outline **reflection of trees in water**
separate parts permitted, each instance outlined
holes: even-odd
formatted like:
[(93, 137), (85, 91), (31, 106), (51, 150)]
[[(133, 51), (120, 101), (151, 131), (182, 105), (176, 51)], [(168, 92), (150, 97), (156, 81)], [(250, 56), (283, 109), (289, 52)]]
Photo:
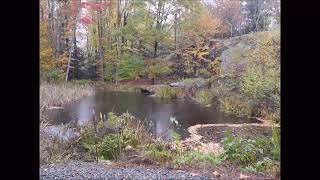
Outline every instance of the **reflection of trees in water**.
[[(155, 130), (157, 134), (158, 135), (162, 134), (170, 129), (174, 128), (173, 127), (170, 121), (170, 117), (173, 116), (173, 110), (174, 108), (172, 104), (168, 104), (160, 106), (155, 106), (155, 108), (153, 112), (153, 117), (155, 124)], [(165, 137), (166, 136), (169, 134), (165, 133)]]
[[(192, 102), (166, 100), (162, 99), (149, 97), (134, 93), (114, 92), (98, 92), (94, 96), (83, 98), (82, 100), (69, 105), (64, 109), (58, 112), (56, 111), (49, 117), (55, 119), (56, 124), (69, 123), (76, 125), (82, 124), (90, 119), (92, 115), (90, 110), (95, 109), (96, 113), (101, 113), (106, 114), (109, 112), (113, 112), (119, 115), (127, 111), (138, 118), (144, 121), (147, 121), (147, 124), (151, 123), (149, 127), (150, 127), (154, 135), (159, 135), (167, 130), (165, 137), (170, 137), (170, 131), (167, 131), (169, 129), (173, 130), (182, 135), (182, 138), (188, 136), (187, 128), (194, 125), (199, 124), (230, 123), (242, 123), (246, 122), (249, 123), (253, 121), (246, 118), (239, 118), (228, 115), (212, 108), (205, 108), (197, 104), (191, 103)], [(170, 116), (175, 117), (178, 122), (178, 126), (174, 126), (170, 121)]]

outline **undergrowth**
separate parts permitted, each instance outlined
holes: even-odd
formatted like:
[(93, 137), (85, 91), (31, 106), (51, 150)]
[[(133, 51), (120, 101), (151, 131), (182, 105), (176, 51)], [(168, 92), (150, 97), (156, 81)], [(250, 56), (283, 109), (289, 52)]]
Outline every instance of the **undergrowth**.
[(178, 88), (164, 87), (162, 87), (158, 89), (155, 94), (156, 97), (163, 98), (180, 99), (184, 97), (185, 93), (186, 92), (182, 89)]
[(224, 150), (223, 159), (229, 160), (238, 164), (246, 170), (253, 172), (269, 172), (276, 173), (280, 171), (279, 167), (280, 155), (280, 138), (279, 129), (274, 127), (273, 130), (271, 139), (267, 138), (245, 139), (238, 137), (233, 137), (229, 131), (226, 132), (226, 136), (222, 142)]

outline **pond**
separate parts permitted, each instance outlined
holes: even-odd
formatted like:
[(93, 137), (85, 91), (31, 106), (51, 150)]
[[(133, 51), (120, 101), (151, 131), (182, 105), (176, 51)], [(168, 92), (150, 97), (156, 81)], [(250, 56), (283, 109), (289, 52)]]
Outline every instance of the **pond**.
[[(168, 134), (163, 133), (169, 130), (173, 130), (178, 133), (184, 138), (189, 136), (187, 129), (189, 127), (198, 124), (233, 123), (231, 124), (248, 123), (258, 123), (257, 119), (232, 116), (224, 113), (213, 108), (207, 108), (193, 102), (176, 100), (162, 99), (137, 93), (125, 92), (116, 92), (98, 91), (94, 95), (82, 98), (82, 99), (61, 109), (50, 110), (49, 115), (53, 125), (59, 125), (68, 123), (72, 126), (81, 126), (92, 118), (92, 108), (97, 113), (107, 114), (109, 112), (113, 112), (117, 114), (121, 114), (125, 112), (129, 112), (140, 119), (150, 121), (152, 122), (152, 131), (154, 135), (166, 134), (163, 136), (168, 137)], [(170, 117), (174, 117), (178, 121), (178, 125), (175, 125), (171, 122)]]

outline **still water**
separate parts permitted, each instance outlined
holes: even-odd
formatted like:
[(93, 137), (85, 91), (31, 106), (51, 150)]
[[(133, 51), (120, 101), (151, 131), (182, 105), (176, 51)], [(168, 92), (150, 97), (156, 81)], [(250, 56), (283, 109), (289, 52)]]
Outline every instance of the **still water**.
[[(116, 92), (98, 91), (94, 95), (82, 98), (82, 99), (72, 104), (66, 106), (62, 109), (51, 110), (49, 113), (53, 125), (69, 124), (73, 126), (81, 126), (92, 118), (92, 110), (94, 109), (96, 113), (106, 114), (109, 112), (113, 112), (117, 114), (128, 112), (132, 114), (140, 119), (150, 121), (152, 122), (152, 130), (155, 135), (163, 134), (163, 132), (171, 132), (167, 130), (173, 130), (178, 133), (184, 138), (188, 137), (189, 133), (187, 132), (187, 128), (193, 125), (199, 124), (228, 123), (238, 124), (239, 123), (257, 123), (256, 119), (250, 118), (236, 117), (224, 113), (213, 108), (207, 108), (192, 102), (163, 99), (142, 95), (143, 94), (124, 92)], [(174, 125), (170, 120), (170, 117), (174, 117), (178, 121), (178, 125)]]

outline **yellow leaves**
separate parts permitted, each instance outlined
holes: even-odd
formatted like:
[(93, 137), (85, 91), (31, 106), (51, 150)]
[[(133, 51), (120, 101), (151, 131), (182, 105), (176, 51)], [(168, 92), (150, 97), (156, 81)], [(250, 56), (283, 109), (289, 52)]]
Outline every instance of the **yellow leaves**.
[(216, 34), (228, 32), (228, 27), (226, 26), (217, 18), (209, 15), (208, 11), (204, 8), (202, 13), (200, 14), (190, 15), (191, 17), (186, 20), (186, 24), (183, 28), (182, 36), (183, 38), (181, 44), (186, 44), (184, 45), (189, 46), (189, 44), (193, 44), (195, 43), (198, 45), (202, 43), (207, 41), (209, 39), (213, 38)]
[(51, 69), (56, 68), (60, 69), (64, 71), (66, 70), (66, 68), (68, 61), (68, 57), (67, 53), (62, 54), (59, 58), (53, 58), (51, 54), (52, 53), (48, 54), (46, 53), (50, 52), (47, 48), (46, 50), (40, 51), (40, 69), (43, 70), (47, 70)]
[(220, 57), (217, 57), (215, 60), (210, 63), (211, 69), (213, 75), (220, 75), (220, 70), (221, 62)]
[(278, 65), (280, 60), (280, 36), (279, 31), (272, 31), (268, 32), (261, 32), (256, 39), (257, 43), (258, 42), (256, 47), (252, 53), (250, 55), (248, 59), (252, 61), (254, 66), (258, 66), (257, 65), (265, 67), (272, 67)]
[(53, 61), (51, 59), (47, 59), (45, 60), (40, 60), (40, 69), (42, 70), (46, 70), (50, 69), (54, 67)]
[(209, 54), (209, 52), (207, 51), (203, 51), (205, 52), (198, 52), (196, 57), (199, 59), (205, 59), (204, 56), (208, 56)]
[(191, 32), (190, 31), (188, 35), (193, 36), (210, 37), (214, 36), (214, 34), (219, 32), (219, 31), (223, 30), (224, 27), (223, 26), (219, 19), (212, 17), (207, 13), (205, 13), (198, 18), (194, 23), (193, 21)]
[(198, 60), (206, 59), (206, 55), (207, 56), (210, 54), (209, 49), (208, 47), (199, 47), (201, 48), (197, 48), (193, 49), (193, 47), (190, 51), (190, 49), (186, 49), (186, 54), (192, 55), (189, 57), (194, 57)]

